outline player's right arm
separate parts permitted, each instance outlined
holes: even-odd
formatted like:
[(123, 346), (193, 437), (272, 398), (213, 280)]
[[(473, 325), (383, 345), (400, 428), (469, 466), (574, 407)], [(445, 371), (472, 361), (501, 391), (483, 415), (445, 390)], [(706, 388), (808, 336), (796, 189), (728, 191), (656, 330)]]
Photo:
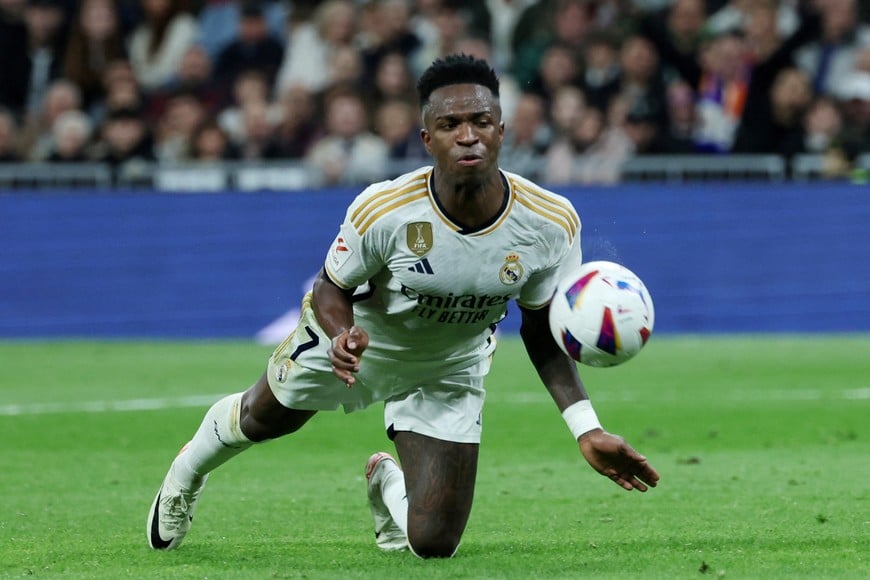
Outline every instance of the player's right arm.
[(353, 311), (351, 298), (352, 292), (338, 287), (322, 269), (313, 287), (313, 303), (315, 314), (320, 325), (328, 336), (332, 337), (332, 343), (329, 351), (330, 361), (333, 367), (333, 373), (350, 388), (355, 382), (354, 373), (359, 371), (359, 360), (362, 353), (368, 345), (368, 335), (364, 330), (354, 325)]
[[(549, 330), (548, 319), (549, 307), (533, 310), (521, 307), (522, 317), (521, 336), (530, 359), (564, 418), (566, 409), (581, 401), (588, 401), (588, 396), (582, 383), (574, 361), (558, 348)], [(594, 428), (575, 433), (580, 450), (586, 460), (597, 472), (607, 477), (626, 490), (647, 491), (648, 487), (655, 487), (659, 479), (659, 473), (648, 463), (646, 458), (633, 449), (622, 437), (605, 431), (598, 425)]]

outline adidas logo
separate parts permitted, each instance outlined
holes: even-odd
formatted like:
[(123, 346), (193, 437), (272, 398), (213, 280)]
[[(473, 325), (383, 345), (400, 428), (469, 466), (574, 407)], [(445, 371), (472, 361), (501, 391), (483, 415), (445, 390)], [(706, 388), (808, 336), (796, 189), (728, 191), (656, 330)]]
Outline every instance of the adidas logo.
[(408, 268), (408, 270), (423, 274), (435, 274), (427, 258), (424, 258), (412, 266)]

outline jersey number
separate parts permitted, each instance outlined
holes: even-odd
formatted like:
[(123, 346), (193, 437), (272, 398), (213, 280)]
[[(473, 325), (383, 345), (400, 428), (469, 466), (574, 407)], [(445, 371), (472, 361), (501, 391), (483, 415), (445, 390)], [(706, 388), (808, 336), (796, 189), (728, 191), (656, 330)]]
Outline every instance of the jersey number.
[(305, 326), (304, 328), (311, 340), (300, 344), (297, 347), (289, 357), (291, 360), (295, 361), (299, 355), (305, 351), (315, 347), (319, 344), (320, 340), (318, 335), (313, 332), (309, 326)]

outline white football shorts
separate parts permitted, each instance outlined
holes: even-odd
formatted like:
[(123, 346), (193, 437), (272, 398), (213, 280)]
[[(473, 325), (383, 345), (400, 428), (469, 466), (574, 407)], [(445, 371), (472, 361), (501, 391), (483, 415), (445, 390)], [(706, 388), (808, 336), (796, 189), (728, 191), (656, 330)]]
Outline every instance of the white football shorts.
[(495, 337), (485, 347), (490, 355), (470, 367), (458, 370), (450, 369), (443, 375), (433, 371), (433, 363), (410, 363), (380, 358), (367, 351), (363, 353), (355, 383), (350, 389), (333, 374), (327, 353), (332, 342), (316, 321), (309, 293), (303, 300), (299, 323), (293, 333), (277, 347), (269, 359), (267, 377), (271, 390), (280, 403), (289, 408), (304, 410), (336, 410), (340, 405), (347, 413), (364, 408), (375, 402), (385, 401), (385, 428), (389, 431), (410, 431), (446, 441), (465, 443), (479, 443), (481, 438), (483, 405), (485, 397), (484, 380), (490, 369), (491, 355), (495, 348)]

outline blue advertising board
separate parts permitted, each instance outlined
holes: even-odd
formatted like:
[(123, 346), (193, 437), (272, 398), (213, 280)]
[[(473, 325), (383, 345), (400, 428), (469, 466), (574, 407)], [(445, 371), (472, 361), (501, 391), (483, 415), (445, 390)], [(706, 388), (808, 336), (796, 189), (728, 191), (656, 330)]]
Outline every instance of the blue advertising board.
[[(292, 325), (294, 311), (320, 267), (355, 190), (202, 194), (172, 194), (130, 191), (6, 192), (0, 195), (0, 338), (71, 337), (245, 338), (259, 336), (271, 341)], [(789, 332), (870, 332), (870, 188), (841, 184), (741, 184), (705, 183), (685, 185), (645, 184), (557, 189), (574, 203), (582, 219), (584, 260), (603, 259), (624, 263), (644, 279), (656, 303), (656, 333)], [(501, 327), (504, 332), (518, 331), (518, 316), (513, 310)]]

